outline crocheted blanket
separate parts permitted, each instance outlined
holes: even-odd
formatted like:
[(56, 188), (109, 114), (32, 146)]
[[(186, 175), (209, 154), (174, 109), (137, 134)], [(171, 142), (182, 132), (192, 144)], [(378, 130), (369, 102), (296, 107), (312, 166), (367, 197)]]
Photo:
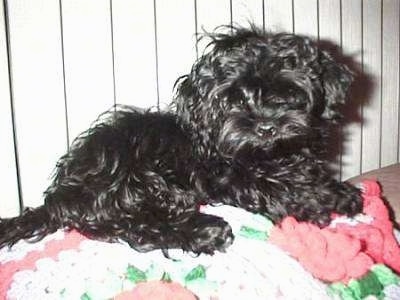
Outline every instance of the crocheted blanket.
[(234, 243), (223, 253), (196, 256), (177, 250), (169, 251), (172, 258), (166, 259), (160, 250), (144, 253), (137, 252), (124, 243), (108, 243), (91, 240), (74, 231), (59, 231), (36, 243), (20, 241), (10, 249), (4, 248), (0, 250), (0, 299), (118, 299), (175, 299), (286, 299), (400, 299), (400, 248), (393, 235), (393, 230), (376, 184), (367, 182), (364, 197), (364, 214), (352, 219), (338, 217), (329, 227), (322, 230), (310, 224), (298, 222), (290, 217), (275, 227), (267, 218), (231, 206), (203, 207), (203, 212), (222, 216), (231, 224), (235, 237)]

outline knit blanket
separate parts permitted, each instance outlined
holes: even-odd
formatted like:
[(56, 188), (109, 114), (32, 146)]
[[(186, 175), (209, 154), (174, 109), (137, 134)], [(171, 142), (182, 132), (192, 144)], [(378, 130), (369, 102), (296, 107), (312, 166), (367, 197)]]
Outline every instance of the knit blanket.
[(275, 226), (266, 218), (234, 207), (226, 206), (206, 206), (201, 209), (206, 213), (221, 216), (231, 224), (235, 238), (233, 244), (223, 253), (196, 256), (177, 250), (169, 251), (171, 258), (166, 258), (161, 251), (157, 250), (146, 253), (139, 253), (123, 243), (109, 243), (91, 240), (75, 231), (58, 231), (35, 243), (20, 241), (10, 249), (4, 248), (0, 250), (0, 299), (80, 299), (84, 300), (95, 299), (172, 299), (177, 300), (182, 299), (286, 299), (400, 299), (400, 279), (399, 275), (400, 250), (387, 215), (382, 210), (383, 205), (377, 185), (372, 184), (364, 197), (364, 214), (351, 219), (338, 216), (330, 226), (322, 230), (310, 224), (298, 222), (290, 217)]

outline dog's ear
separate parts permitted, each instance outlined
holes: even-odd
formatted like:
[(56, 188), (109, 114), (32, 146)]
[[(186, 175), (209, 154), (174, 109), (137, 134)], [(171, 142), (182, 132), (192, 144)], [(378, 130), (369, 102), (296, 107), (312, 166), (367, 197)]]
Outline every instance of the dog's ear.
[(197, 149), (201, 152), (205, 153), (211, 149), (211, 143), (210, 136), (214, 126), (217, 122), (214, 124), (208, 124), (208, 120), (215, 119), (210, 116), (216, 111), (213, 110), (211, 105), (207, 105), (207, 96), (202, 94), (207, 88), (207, 83), (198, 79), (194, 70), (190, 74), (180, 77), (176, 82), (174, 87), (175, 93), (172, 105), (176, 113), (186, 126), (190, 127), (194, 134), (199, 134), (195, 137), (197, 140)]
[(321, 52), (319, 63), (322, 69), (321, 78), (324, 97), (325, 105), (322, 115), (323, 118), (334, 122), (339, 120), (342, 116), (340, 110), (344, 103), (345, 103), (349, 88), (353, 80), (353, 74), (347, 66), (337, 62), (328, 54), (324, 52)]

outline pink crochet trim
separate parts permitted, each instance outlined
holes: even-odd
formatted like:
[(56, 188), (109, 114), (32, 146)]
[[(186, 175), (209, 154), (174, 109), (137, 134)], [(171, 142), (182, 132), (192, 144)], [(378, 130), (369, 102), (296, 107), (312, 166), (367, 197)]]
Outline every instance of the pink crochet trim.
[(195, 300), (197, 299), (193, 293), (186, 289), (178, 283), (173, 282), (155, 281), (151, 281), (145, 282), (138, 283), (136, 287), (131, 291), (127, 291), (120, 294), (115, 297), (114, 300)]
[(24, 270), (31, 270), (35, 269), (35, 264), (37, 260), (45, 257), (56, 258), (61, 250), (65, 250), (76, 249), (83, 240), (88, 239), (75, 231), (72, 231), (66, 234), (64, 239), (60, 240), (54, 240), (47, 242), (44, 250), (38, 251), (33, 251), (26, 255), (22, 260), (16, 261), (11, 261), (1, 265), (0, 270), (0, 299), (6, 299), (7, 292), (13, 279), (13, 274), (19, 271)]
[(359, 223), (355, 225), (343, 224), (338, 224), (334, 227), (327, 227), (322, 229), (312, 224), (298, 221), (292, 217), (285, 218), (279, 226), (275, 226), (272, 230), (269, 241), (277, 245), (294, 257), (311, 273), (316, 277), (327, 282), (341, 281), (346, 284), (350, 279), (360, 278), (368, 272), (374, 263), (384, 263), (400, 274), (400, 249), (393, 233), (393, 225), (389, 218), (388, 210), (380, 197), (381, 193), (379, 185), (374, 181), (363, 181), (363, 213), (373, 219), (368, 223)]

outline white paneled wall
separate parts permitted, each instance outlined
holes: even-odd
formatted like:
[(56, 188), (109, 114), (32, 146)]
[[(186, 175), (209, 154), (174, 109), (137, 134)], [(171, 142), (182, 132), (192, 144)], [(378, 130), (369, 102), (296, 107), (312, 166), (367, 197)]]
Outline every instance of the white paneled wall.
[[(11, 101), (11, 91), (10, 86), (11, 80), (8, 65), (8, 53), (6, 29), (5, 22), (1, 22), (0, 26), (0, 108), (0, 176), (1, 188), (3, 196), (0, 202), (0, 216), (4, 214), (11, 215), (17, 214), (19, 210), (19, 199), (17, 166), (14, 152), (15, 148), (13, 114), (14, 109)], [(0, 14), (4, 17), (4, 8), (0, 5)]]
[(157, 107), (162, 109), (170, 101), (174, 82), (180, 76), (188, 72), (193, 62), (204, 49), (206, 41), (196, 42), (196, 33), (213, 30), (218, 25), (234, 24), (245, 25), (252, 22), (267, 30), (295, 32), (336, 44), (345, 56), (351, 56), (369, 78), (356, 84), (351, 96), (354, 104), (350, 106), (354, 111), (348, 115), (352, 122), (342, 128), (343, 137), (341, 152), (336, 161), (342, 180), (375, 168), (399, 162), (399, 135), (399, 0), (158, 0), (5, 0), (0, 5), (0, 167), (1, 186), (0, 217), (11, 216), (20, 212), (20, 205), (36, 206), (42, 203), (42, 194), (49, 183), (57, 158), (65, 152), (74, 137), (89, 126), (98, 115), (116, 103), (128, 104), (144, 108)]
[[(10, 1), (6, 9), (7, 17), (5, 27), (8, 31), (0, 33), (8, 36), (8, 44), (1, 45), (8, 53), (8, 68), (11, 82), (9, 97), (11, 97), (11, 103), (6, 97), (1, 99), (2, 105), (10, 105), (12, 112), (15, 140), (4, 140), (1, 132), (1, 149), (6, 145), (15, 144), (16, 154), (8, 153), (5, 158), (1, 152), (1, 161), (5, 160), (4, 165), (17, 160), (20, 191), (26, 206), (36, 206), (41, 200), (41, 194), (49, 181), (49, 176), (59, 155), (67, 149), (66, 128), (66, 121), (63, 76), (62, 54), (59, 11), (58, 2), (50, 0), (22, 0), (20, 1)], [(11, 193), (3, 195), (1, 203), (18, 203), (17, 194)], [(14, 169), (1, 169), (1, 178), (7, 178), (17, 171)], [(6, 131), (12, 128), (6, 126)], [(6, 136), (10, 136), (9, 132)]]
[[(357, 103), (365, 101), (365, 97), (354, 91), (349, 97), (355, 104), (351, 106), (353, 110), (356, 110), (355, 115), (357, 120), (344, 128), (342, 132), (344, 137), (341, 160), (341, 173), (344, 178), (355, 176), (364, 171), (365, 166), (362, 162), (362, 153), (363, 149), (362, 144), (362, 107)], [(340, 26), (341, 45), (344, 53), (352, 56), (358, 62), (362, 64), (363, 62), (362, 56), (363, 52), (363, 34), (362, 36), (363, 21), (362, 0), (342, 0), (340, 12), (341, 18), (341, 28)], [(377, 141), (373, 143), (378, 147)]]
[(157, 74), (156, 47), (156, 33), (154, 13), (154, 6), (152, 1), (134, 0), (130, 1), (122, 0), (113, 0), (111, 3), (112, 15), (112, 27), (114, 63), (115, 83), (115, 98), (117, 103), (121, 103), (144, 107), (157, 106), (158, 93)]

